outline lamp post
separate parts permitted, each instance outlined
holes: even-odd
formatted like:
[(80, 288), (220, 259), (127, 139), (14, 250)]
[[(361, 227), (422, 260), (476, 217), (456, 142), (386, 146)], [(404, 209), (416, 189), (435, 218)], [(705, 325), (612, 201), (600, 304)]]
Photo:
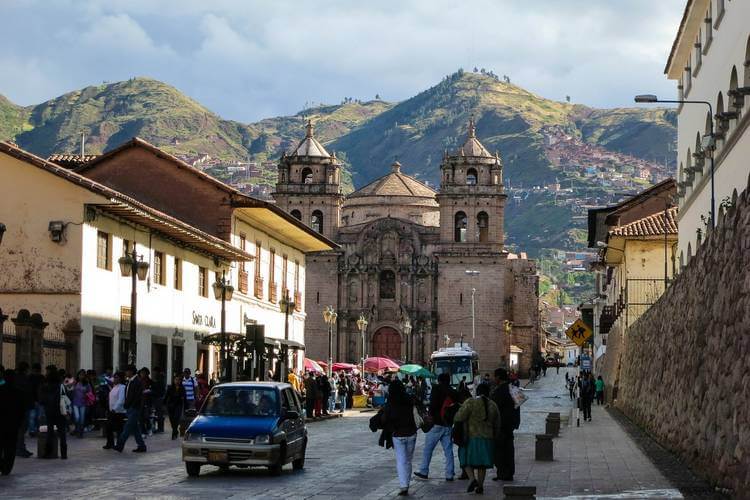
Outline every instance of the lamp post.
[(125, 251), (124, 255), (118, 261), (122, 276), (131, 278), (131, 296), (130, 319), (129, 332), (130, 338), (128, 358), (128, 364), (137, 365), (137, 280), (142, 281), (146, 279), (149, 268), (149, 264), (143, 261), (143, 256), (136, 253), (135, 241), (132, 252)]
[[(285, 321), (284, 330), (285, 340), (289, 340), (289, 317), (293, 312), (296, 306), (295, 302), (290, 299), (289, 294), (289, 289), (284, 289), (284, 296), (280, 302), (280, 307), (281, 311), (285, 316)], [(289, 357), (288, 346), (281, 350), (284, 356), (284, 363), (283, 367), (286, 371), (288, 368)], [(281, 381), (286, 380), (286, 373), (280, 374)]]
[(325, 322), (328, 326), (328, 359), (327, 374), (330, 379), (332, 372), (332, 368), (333, 360), (332, 362), (333, 342), (333, 326), (336, 322), (337, 318), (337, 314), (332, 305), (328, 305), (323, 312), (323, 317)]
[[(472, 347), (475, 348), (475, 297), (476, 289), (472, 287), (471, 294), (471, 306), (472, 328)], [(477, 270), (466, 270), (465, 273), (470, 276), (478, 276), (481, 272)]]
[(220, 369), (220, 379), (223, 381), (229, 381), (230, 375), (227, 364), (228, 363), (227, 356), (226, 319), (226, 301), (230, 301), (233, 295), (234, 287), (228, 281), (225, 275), (225, 271), (222, 271), (222, 275), (220, 279), (217, 273), (217, 278), (213, 286), (214, 295), (217, 300), (221, 300), (221, 334), (220, 357), (221, 366)]
[(402, 328), (406, 337), (406, 360), (407, 364), (410, 360), (410, 339), (411, 341), (410, 335), (412, 330), (412, 326), (408, 317), (405, 317), (402, 324)]
[[(715, 145), (714, 128), (713, 121), (714, 117), (711, 103), (707, 101), (695, 100), (660, 100), (656, 95), (648, 94), (634, 96), (635, 103), (662, 103), (685, 104), (700, 104), (708, 106), (710, 117), (709, 123), (710, 129), (709, 134), (702, 139), (702, 146), (704, 150), (711, 151)], [(711, 203), (710, 210), (711, 228), (715, 227), (715, 190), (714, 175), (715, 167), (713, 154), (709, 154), (710, 166)]]
[(356, 323), (361, 335), (361, 372), (364, 377), (364, 364), (366, 356), (365, 347), (365, 334), (368, 322), (364, 314), (365, 313), (361, 313)]

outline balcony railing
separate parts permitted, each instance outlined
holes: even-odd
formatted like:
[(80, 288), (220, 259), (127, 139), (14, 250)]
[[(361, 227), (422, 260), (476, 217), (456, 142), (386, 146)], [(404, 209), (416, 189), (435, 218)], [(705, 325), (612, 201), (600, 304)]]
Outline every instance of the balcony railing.
[(278, 298), (278, 289), (277, 291), (278, 285), (273, 281), (269, 283), (269, 301), (272, 303), (276, 303)]
[(239, 274), (238, 283), (239, 291), (244, 294), (247, 294), (248, 290), (248, 272), (240, 269)]
[(259, 299), (263, 299), (264, 297), (264, 282), (261, 276), (255, 276), (254, 287), (254, 293), (255, 297)]
[(600, 333), (604, 334), (608, 333), (613, 325), (624, 313), (627, 326), (631, 325), (662, 296), (665, 289), (665, 283), (663, 278), (631, 278), (626, 280), (625, 286), (620, 289), (617, 297), (613, 303), (603, 307), (599, 322), (600, 326)]
[(301, 312), (302, 310), (302, 294), (300, 291), (296, 291), (294, 295), (295, 311), (297, 312)]

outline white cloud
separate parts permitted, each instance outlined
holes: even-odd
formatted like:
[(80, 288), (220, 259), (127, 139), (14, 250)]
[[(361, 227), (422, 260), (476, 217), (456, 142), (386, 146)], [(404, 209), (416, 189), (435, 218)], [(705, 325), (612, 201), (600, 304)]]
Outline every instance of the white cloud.
[(105, 0), (88, 2), (28, 0), (4, 6), (5, 27), (0, 36), (5, 55), (1, 55), (0, 92), (23, 105), (39, 102), (80, 86), (145, 74), (173, 84), (224, 117), (249, 121), (267, 116), (297, 112), (306, 101), (337, 103), (345, 96), (371, 98), (377, 93), (390, 100), (406, 99), (432, 85), (458, 68), (486, 67), (543, 96), (561, 99), (568, 93), (577, 102), (600, 106), (631, 105), (631, 96), (644, 90), (669, 95), (675, 88), (661, 73), (686, 0), (575, 1), (541, 0), (479, 0), (459, 2), (444, 0), (353, 2), (345, 0), (294, 1), (290, 0), (241, 1), (219, 0)]

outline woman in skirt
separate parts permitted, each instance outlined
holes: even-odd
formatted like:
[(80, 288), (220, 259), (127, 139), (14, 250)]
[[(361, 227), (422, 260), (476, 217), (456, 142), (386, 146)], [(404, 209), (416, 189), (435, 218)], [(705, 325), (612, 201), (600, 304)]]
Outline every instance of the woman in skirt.
[(467, 491), (479, 494), (484, 493), (483, 486), (487, 469), (492, 468), (494, 463), (493, 456), (494, 443), (493, 438), (499, 428), (499, 411), (495, 403), (489, 399), (490, 388), (488, 384), (480, 384), (477, 389), (477, 397), (464, 401), (454, 419), (454, 425), (465, 425), (467, 440), (466, 445), (459, 449), (459, 456), (460, 462), (469, 478), (470, 482)]

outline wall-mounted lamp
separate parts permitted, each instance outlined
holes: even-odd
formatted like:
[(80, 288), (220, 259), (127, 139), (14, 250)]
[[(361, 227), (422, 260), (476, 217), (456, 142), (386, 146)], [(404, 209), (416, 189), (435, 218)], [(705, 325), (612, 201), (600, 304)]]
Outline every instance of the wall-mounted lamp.
[(50, 233), (50, 239), (54, 242), (59, 243), (63, 241), (64, 237), (65, 223), (62, 221), (50, 221), (48, 226), (48, 230)]

